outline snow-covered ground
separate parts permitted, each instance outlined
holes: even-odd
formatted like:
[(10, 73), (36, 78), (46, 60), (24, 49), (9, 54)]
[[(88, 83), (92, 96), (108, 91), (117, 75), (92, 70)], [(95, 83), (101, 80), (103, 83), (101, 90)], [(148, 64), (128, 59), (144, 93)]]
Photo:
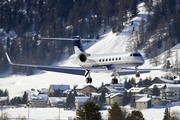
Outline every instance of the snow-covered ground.
[[(85, 77), (83, 76), (65, 74), (52, 72), (42, 71), (37, 74), (29, 76), (23, 75), (10, 75), (9, 73), (1, 74), (0, 77), (0, 89), (4, 89), (2, 90), (8, 89), (10, 99), (16, 96), (22, 96), (24, 91), (29, 90), (32, 88), (36, 89), (45, 88), (49, 88), (50, 84), (64, 84), (70, 85), (72, 89), (74, 85), (83, 86), (88, 85), (85, 81)], [(139, 3), (139, 15), (133, 19), (134, 23), (134, 25), (132, 26), (128, 25), (124, 29), (119, 35), (113, 34), (111, 30), (107, 31), (107, 33), (100, 36), (100, 41), (92, 46), (86, 50), (87, 53), (96, 54), (107, 53), (111, 53), (124, 52), (126, 47), (126, 43), (129, 39), (131, 31), (132, 31), (133, 27), (137, 30), (141, 19), (142, 17), (147, 18), (146, 13), (147, 14), (143, 6), (142, 2), (140, 5)], [(59, 109), (57, 108), (31, 108), (30, 111), (30, 118), (42, 120), (40, 119), (54, 119), (58, 118)], [(158, 120), (163, 118), (163, 115), (165, 107), (163, 106), (157, 106), (159, 107), (154, 107), (149, 109), (141, 110), (144, 116), (147, 120)], [(101, 85), (101, 83), (110, 83), (111, 79), (111, 73), (92, 73), (91, 76), (93, 79), (92, 85), (96, 87), (102, 86)], [(27, 118), (28, 112), (28, 108), (4, 108), (3, 112), (8, 112), (11, 116), (11, 118), (18, 117), (19, 115), (24, 116)], [(141, 77), (143, 79), (150, 76), (153, 78), (156, 77), (160, 77), (167, 73), (160, 71), (153, 71), (147, 74), (142, 74)], [(76, 111), (64, 111), (62, 108), (60, 111), (61, 119), (67, 119), (68, 117), (69, 116), (74, 117)], [(57, 63), (57, 65), (70, 66), (76, 66), (68, 61), (65, 61)], [(153, 66), (149, 64), (149, 60), (147, 59), (146, 58), (145, 64), (139, 68), (152, 68)], [(172, 48), (172, 55), (175, 56), (176, 51), (180, 48), (180, 44), (179, 44)], [(124, 78), (129, 77), (135, 77), (135, 75), (130, 75), (128, 76), (121, 76), (120, 78), (120, 82), (124, 82)], [(104, 110), (103, 112), (102, 110), (103, 115), (104, 116), (102, 117), (107, 119), (108, 110)], [(180, 109), (180, 107), (179, 103), (176, 105), (171, 105), (172, 109)], [(165, 52), (160, 55), (162, 59), (166, 52)], [(163, 66), (158, 66), (155, 68), (160, 68)], [(139, 79), (139, 78), (135, 79), (138, 83)]]

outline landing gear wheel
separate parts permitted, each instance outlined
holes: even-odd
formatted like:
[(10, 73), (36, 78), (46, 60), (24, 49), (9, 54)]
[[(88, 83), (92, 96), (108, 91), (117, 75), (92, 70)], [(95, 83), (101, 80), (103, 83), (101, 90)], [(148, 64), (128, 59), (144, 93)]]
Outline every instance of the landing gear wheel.
[(112, 84), (117, 84), (118, 83), (118, 79), (113, 78), (112, 80)]
[(92, 78), (86, 78), (86, 83), (92, 83)]
[(136, 74), (136, 77), (140, 77), (140, 74)]

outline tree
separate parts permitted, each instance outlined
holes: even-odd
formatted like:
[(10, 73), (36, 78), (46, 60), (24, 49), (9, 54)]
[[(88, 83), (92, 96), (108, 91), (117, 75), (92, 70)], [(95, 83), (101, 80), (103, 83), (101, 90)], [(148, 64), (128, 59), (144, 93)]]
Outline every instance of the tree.
[(141, 111), (136, 110), (138, 111), (135, 110), (131, 112), (131, 114), (130, 112), (126, 118), (126, 120), (144, 120), (143, 113), (142, 115)]
[(113, 104), (109, 110), (108, 108), (108, 120), (117, 120), (122, 119), (123, 120), (125, 116), (124, 115), (122, 110), (121, 107), (120, 108), (118, 104)]
[(160, 91), (156, 85), (155, 84), (152, 90), (152, 94), (156, 96), (159, 96), (160, 95)]
[(132, 18), (137, 16), (138, 12), (138, 7), (137, 9), (138, 1), (139, 0), (133, 0), (133, 2), (130, 8), (131, 14), (131, 16)]
[(145, 19), (143, 17), (140, 22), (139, 29), (139, 43), (141, 47), (145, 44), (144, 40), (145, 32)]
[(160, 57), (158, 56), (159, 54), (159, 49), (157, 48), (155, 48), (152, 52), (150, 56), (151, 60), (150, 58), (150, 64), (154, 64), (152, 65), (156, 66), (160, 64)]
[(72, 109), (75, 105), (75, 96), (71, 93), (73, 92), (70, 92), (67, 97), (66, 102), (66, 108), (68, 108)]
[(166, 108), (164, 113), (164, 117), (163, 120), (170, 120), (170, 112), (168, 108)]
[(100, 108), (100, 107), (93, 102), (87, 102), (86, 104), (85, 102), (83, 109), (80, 107), (78, 109), (76, 113), (77, 117), (77, 120), (84, 120), (85, 118), (85, 113), (86, 115), (86, 119), (89, 120), (102, 120), (101, 112), (99, 112)]
[(27, 104), (27, 95), (28, 97), (27, 92), (24, 92), (24, 94), (22, 100), (22, 104)]

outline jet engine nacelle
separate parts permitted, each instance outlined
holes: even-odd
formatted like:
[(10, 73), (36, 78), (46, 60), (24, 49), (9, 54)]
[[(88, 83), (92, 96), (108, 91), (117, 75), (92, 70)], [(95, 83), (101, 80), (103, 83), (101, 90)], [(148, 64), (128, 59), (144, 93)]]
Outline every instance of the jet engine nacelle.
[(69, 57), (69, 60), (74, 63), (79, 65), (83, 65), (86, 61), (87, 59), (87, 55), (85, 53), (81, 53), (79, 54), (74, 54)]
[(85, 62), (87, 60), (87, 56), (83, 53), (80, 53), (78, 57), (78, 58), (81, 62)]

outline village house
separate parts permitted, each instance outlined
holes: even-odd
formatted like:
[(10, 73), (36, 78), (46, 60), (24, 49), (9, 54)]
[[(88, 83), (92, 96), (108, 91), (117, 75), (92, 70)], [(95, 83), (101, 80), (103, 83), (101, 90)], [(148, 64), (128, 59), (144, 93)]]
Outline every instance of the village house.
[(99, 101), (99, 99), (101, 95), (101, 93), (93, 93), (95, 92), (91, 93), (91, 100), (98, 101)]
[(160, 96), (161, 98), (169, 100), (174, 101), (180, 100), (180, 84), (165, 84), (165, 87), (164, 85), (163, 89), (160, 90)]
[(147, 95), (146, 96), (144, 95), (145, 96), (135, 101), (135, 108), (138, 109), (144, 109), (154, 107), (152, 106), (162, 105), (162, 99), (160, 97)]
[(64, 91), (70, 90), (70, 86), (68, 85), (50, 85), (48, 92), (49, 97), (50, 96), (54, 94), (55, 90), (58, 90), (59, 89), (62, 94)]
[(125, 94), (121, 93), (113, 93), (109, 94), (105, 96), (106, 100), (106, 104), (109, 105), (115, 104), (122, 105), (122, 103), (123, 95)]
[(46, 100), (47, 107), (65, 107), (67, 97), (48, 97), (47, 102)]
[(109, 84), (111, 85), (106, 85), (100, 92), (104, 91), (109, 94), (112, 93), (123, 93), (128, 90), (126, 88), (125, 89), (123, 84)]
[(90, 96), (92, 92), (97, 92), (97, 88), (95, 88), (95, 87), (91, 85), (89, 85), (82, 87), (78, 87), (76, 88), (76, 92), (79, 92), (84, 94), (85, 95)]
[(8, 96), (4, 97), (0, 97), (0, 106), (7, 105), (8, 104), (8, 100), (9, 100)]
[(46, 100), (47, 102), (48, 95), (46, 94), (39, 94), (37, 95), (32, 93), (32, 94), (29, 93), (27, 97), (28, 105), (29, 103), (31, 107), (38, 107), (42, 108), (47, 107)]
[(155, 87), (153, 86), (157, 86), (157, 87), (160, 91), (164, 88), (165, 84), (154, 84), (148, 87), (150, 88), (148, 89), (152, 89), (151, 90)]
[(76, 108), (81, 107), (82, 107), (85, 105), (83, 104), (90, 101), (90, 97), (86, 96), (82, 96), (84, 97), (77, 96), (76, 98), (75, 96), (75, 104)]
[(127, 91), (129, 94), (131, 91), (131, 95), (140, 94), (138, 93), (143, 92), (143, 94), (148, 94), (148, 95), (152, 94), (152, 91), (149, 89), (145, 87), (133, 87), (128, 90)]

